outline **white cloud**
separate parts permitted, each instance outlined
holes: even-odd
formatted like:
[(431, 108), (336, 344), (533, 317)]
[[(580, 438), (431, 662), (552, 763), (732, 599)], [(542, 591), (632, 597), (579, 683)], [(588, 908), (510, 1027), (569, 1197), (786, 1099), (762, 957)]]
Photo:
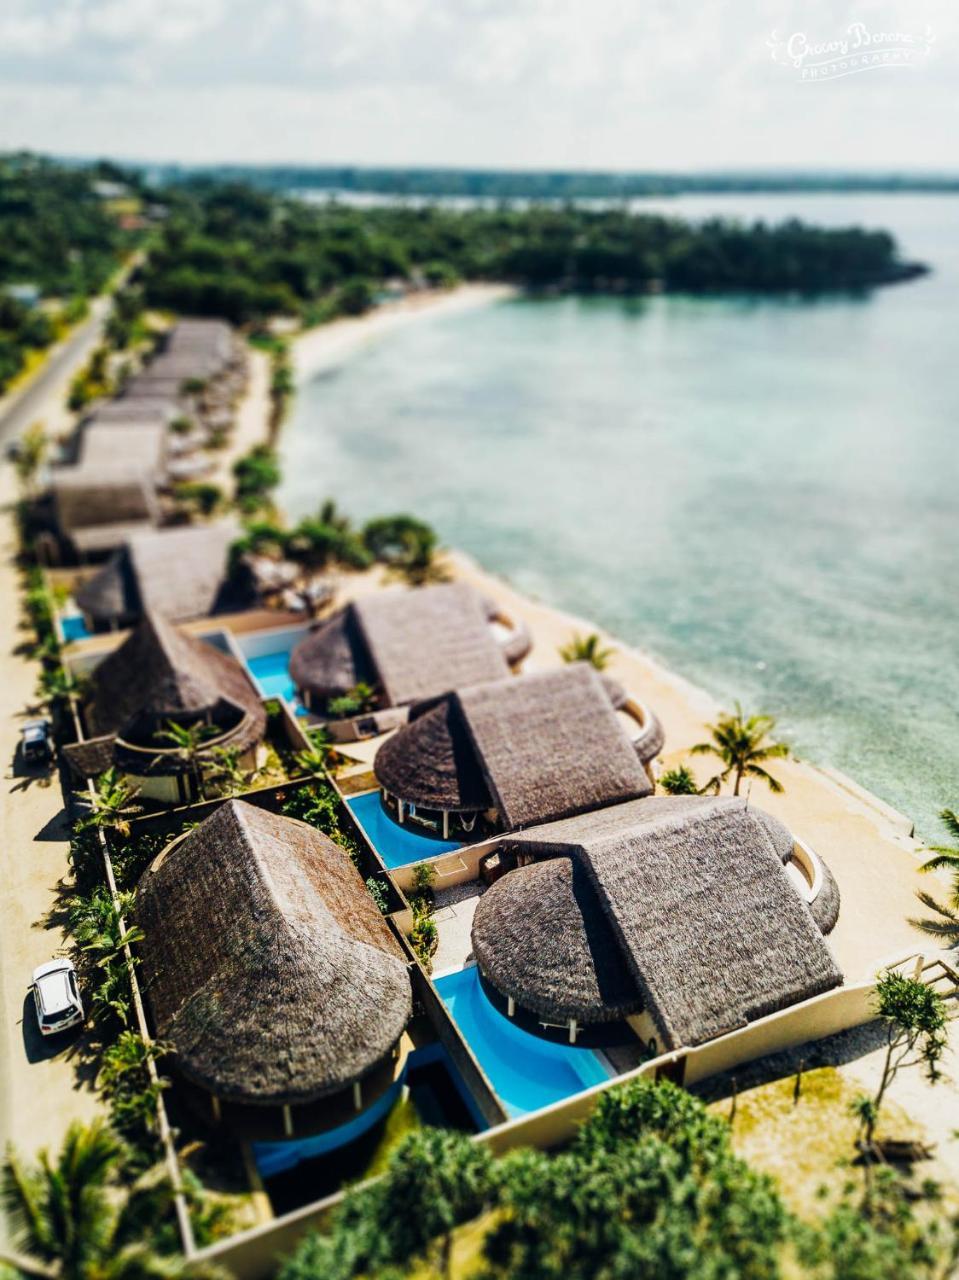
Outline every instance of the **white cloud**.
[[(677, 0), (300, 0), (4, 0), (0, 23), (0, 142), (62, 151), (210, 159), (677, 168), (757, 164), (950, 166), (959, 25), (951, 0), (850, 0), (762, 0), (726, 5)], [(934, 59), (919, 71), (886, 71), (828, 85), (806, 86), (771, 61), (765, 42), (772, 31), (804, 30), (824, 40), (856, 19), (881, 29), (935, 27), (938, 38)]]

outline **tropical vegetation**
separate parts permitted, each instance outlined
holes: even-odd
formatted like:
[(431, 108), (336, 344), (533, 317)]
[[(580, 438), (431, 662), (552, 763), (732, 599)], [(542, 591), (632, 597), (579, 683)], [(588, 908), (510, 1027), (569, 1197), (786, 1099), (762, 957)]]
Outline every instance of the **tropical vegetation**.
[[(915, 919), (911, 922), (923, 932), (936, 938), (942, 944), (952, 947), (959, 945), (959, 844), (934, 845), (925, 850), (934, 855), (922, 864), (922, 870), (926, 872), (946, 871), (951, 873), (952, 883), (949, 895), (945, 902), (927, 891), (919, 891), (916, 896), (932, 914), (924, 918)], [(950, 835), (959, 842), (959, 815), (955, 810), (947, 808), (941, 811), (940, 817)]]
[(783, 785), (764, 767), (768, 761), (788, 757), (788, 746), (769, 740), (776, 726), (775, 718), (759, 714), (747, 716), (738, 702), (733, 713), (722, 715), (714, 725), (709, 725), (711, 740), (694, 745), (690, 751), (695, 755), (713, 755), (721, 761), (723, 768), (701, 789), (718, 791), (732, 777), (734, 797), (739, 795), (743, 780), (755, 778), (763, 781), (773, 793), (783, 792)]

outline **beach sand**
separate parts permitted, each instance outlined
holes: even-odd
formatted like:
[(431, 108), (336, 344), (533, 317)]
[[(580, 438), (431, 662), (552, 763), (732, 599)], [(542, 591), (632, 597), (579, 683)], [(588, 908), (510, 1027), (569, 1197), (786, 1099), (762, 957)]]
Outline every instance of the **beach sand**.
[[(936, 948), (909, 923), (908, 916), (922, 912), (914, 897), (917, 889), (937, 890), (936, 879), (920, 873), (921, 845), (910, 836), (911, 822), (857, 785), (798, 759), (773, 761), (769, 770), (784, 784), (784, 794), (774, 795), (759, 781), (751, 788), (750, 801), (774, 814), (824, 859), (836, 877), (843, 900), (838, 923), (829, 941), (848, 982), (870, 977), (882, 964), (921, 950), (933, 953)], [(716, 758), (687, 756), (691, 746), (709, 737), (706, 726), (722, 710), (710, 695), (665, 668), (653, 658), (617, 640), (589, 622), (527, 598), (459, 552), (448, 553), (449, 567), (456, 577), (470, 582), (501, 605), (505, 613), (526, 622), (535, 641), (525, 669), (545, 669), (560, 664), (558, 649), (575, 633), (599, 632), (614, 652), (608, 671), (635, 696), (655, 711), (665, 727), (666, 743), (662, 760), (665, 768), (687, 760), (702, 785), (716, 772)]]
[[(829, 940), (848, 982), (870, 977), (885, 963), (922, 950), (932, 954), (936, 949), (908, 921), (920, 910), (915, 891), (941, 888), (935, 878), (919, 872), (923, 856), (909, 820), (841, 774), (795, 759), (773, 761), (772, 770), (786, 788), (782, 795), (774, 795), (758, 781), (750, 792), (751, 801), (777, 815), (828, 863), (839, 885), (843, 901), (839, 921)], [(293, 344), (295, 367), (300, 381), (342, 363), (374, 340), (424, 316), (449, 313), (491, 304), (515, 293), (501, 286), (465, 285), (445, 293), (430, 293), (388, 304), (365, 316), (338, 321), (300, 335)], [(643, 653), (601, 632), (615, 652), (609, 672), (659, 715), (666, 732), (665, 768), (687, 760), (690, 747), (708, 737), (707, 725), (722, 710), (710, 695)], [(558, 648), (575, 632), (600, 631), (596, 625), (524, 596), (461, 552), (446, 555), (451, 573), (470, 582), (528, 624), (535, 643), (525, 669), (544, 669), (560, 663)], [(338, 594), (341, 601), (379, 587), (377, 574), (347, 574), (340, 581)], [(689, 759), (701, 784), (716, 772), (711, 757)]]
[(516, 296), (516, 290), (509, 285), (473, 283), (458, 286), (445, 291), (431, 290), (414, 293), (398, 300), (384, 303), (372, 311), (361, 316), (344, 318), (308, 330), (297, 336), (292, 345), (294, 365), (297, 379), (301, 381), (338, 366), (374, 341), (416, 320), (429, 316), (454, 314), (507, 299)]

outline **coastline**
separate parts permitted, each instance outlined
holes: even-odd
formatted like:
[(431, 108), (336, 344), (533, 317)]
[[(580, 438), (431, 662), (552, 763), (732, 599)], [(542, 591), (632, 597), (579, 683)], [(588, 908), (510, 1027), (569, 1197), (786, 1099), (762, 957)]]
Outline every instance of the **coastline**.
[[(750, 800), (773, 813), (827, 860), (838, 883), (845, 907), (830, 941), (849, 982), (875, 972), (877, 966), (910, 953), (933, 950), (909, 921), (918, 891), (936, 886), (921, 870), (922, 844), (912, 835), (913, 822), (849, 777), (800, 759), (777, 760), (774, 773), (784, 783), (784, 793), (776, 796), (759, 783), (752, 788)], [(534, 645), (525, 667), (527, 671), (560, 665), (558, 650), (574, 632), (598, 632), (614, 653), (609, 672), (660, 717), (666, 733), (663, 767), (689, 762), (701, 785), (715, 772), (708, 758), (688, 756), (691, 746), (709, 736), (706, 727), (723, 708), (712, 695), (652, 657), (587, 620), (526, 596), (462, 551), (448, 548), (444, 561), (453, 576), (470, 582), (529, 626)], [(465, 285), (440, 295), (433, 293), (391, 303), (366, 316), (334, 322), (301, 335), (292, 343), (297, 384), (350, 359), (370, 342), (423, 316), (453, 313), (515, 296), (515, 290), (495, 286)], [(381, 588), (380, 578), (345, 574), (338, 583), (341, 600)]]
[(424, 290), (382, 304), (372, 311), (356, 317), (345, 317), (304, 331), (294, 336), (291, 346), (295, 375), (298, 383), (334, 368), (348, 360), (370, 343), (419, 319), (441, 315), (452, 315), (519, 296), (517, 288), (506, 284), (465, 283), (448, 290)]

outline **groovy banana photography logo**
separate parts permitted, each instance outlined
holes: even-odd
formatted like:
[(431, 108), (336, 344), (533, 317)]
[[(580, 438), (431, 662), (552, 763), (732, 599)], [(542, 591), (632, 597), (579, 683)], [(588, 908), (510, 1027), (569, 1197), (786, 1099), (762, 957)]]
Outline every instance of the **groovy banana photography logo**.
[(773, 61), (797, 72), (801, 82), (812, 82), (835, 79), (874, 69), (896, 67), (916, 67), (928, 58), (935, 40), (932, 30), (928, 25), (923, 33), (900, 31), (872, 31), (862, 22), (854, 22), (838, 37), (824, 40), (809, 37), (807, 33), (798, 31), (783, 39), (775, 31), (767, 42)]

